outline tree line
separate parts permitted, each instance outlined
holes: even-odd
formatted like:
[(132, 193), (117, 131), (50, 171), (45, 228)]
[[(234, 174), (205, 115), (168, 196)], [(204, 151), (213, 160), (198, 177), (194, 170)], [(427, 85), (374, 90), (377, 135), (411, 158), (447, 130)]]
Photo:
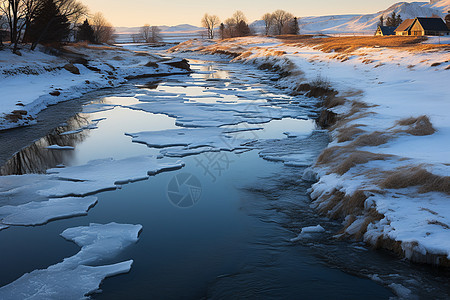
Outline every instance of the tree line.
[(398, 27), (403, 21), (400, 14), (397, 15), (395, 11), (391, 13), (391, 15), (386, 18), (382, 15), (380, 17), (378, 25), (379, 26)]
[[(26, 43), (31, 45), (31, 50), (34, 50), (38, 44), (46, 44), (59, 43), (70, 40), (74, 40), (78, 41), (85, 40), (95, 43), (104, 43), (112, 41), (114, 31), (112, 26), (104, 17), (100, 12), (91, 17), (89, 16), (87, 7), (77, 0), (0, 0), (0, 30), (5, 27), (14, 52), (17, 52), (19, 45)], [(80, 22), (84, 18), (86, 19), (81, 25)]]
[[(226, 19), (223, 23), (218, 16), (205, 13), (201, 21), (202, 26), (206, 29), (208, 39), (214, 39), (217, 27), (221, 39), (253, 35), (255, 34), (253, 30), (249, 25), (246, 17), (242, 11), (236, 11), (231, 18)], [(262, 20), (264, 21), (265, 29), (265, 35), (299, 34), (300, 30), (298, 20), (299, 19), (292, 14), (283, 10), (277, 10), (272, 13), (267, 13), (262, 16)]]

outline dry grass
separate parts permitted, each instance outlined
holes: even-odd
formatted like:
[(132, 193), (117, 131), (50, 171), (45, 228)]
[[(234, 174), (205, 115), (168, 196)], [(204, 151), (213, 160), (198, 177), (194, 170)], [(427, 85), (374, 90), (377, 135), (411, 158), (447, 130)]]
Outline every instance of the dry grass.
[(364, 126), (366, 125), (356, 124), (354, 124), (349, 126), (339, 129), (337, 136), (337, 140), (339, 144), (340, 143), (354, 140), (355, 136), (365, 132), (365, 131), (358, 127)]
[(398, 125), (403, 126), (409, 126), (409, 129), (405, 130), (400, 130), (396, 132), (404, 132), (417, 136), (422, 136), (431, 135), (435, 133), (436, 131), (428, 117), (424, 115), (416, 118), (413, 117), (401, 120), (397, 122)]
[(386, 172), (387, 178), (380, 183), (380, 187), (390, 189), (398, 189), (416, 186), (419, 187), (419, 193), (425, 193), (434, 191), (437, 192), (441, 192), (450, 195), (450, 176), (439, 176), (431, 173), (419, 166), (413, 167), (405, 167), (397, 169), (396, 171)]
[(385, 160), (391, 157), (390, 155), (378, 154), (373, 153), (365, 151), (354, 151), (349, 155), (340, 163), (335, 166), (332, 170), (335, 173), (342, 175), (348, 172), (352, 168), (358, 165), (365, 164), (370, 161), (379, 160)]
[(351, 145), (353, 147), (376, 146), (378, 146), (387, 143), (393, 137), (379, 131), (376, 131), (371, 133), (362, 135), (352, 142)]
[(366, 36), (346, 37), (342, 37), (312, 38), (312, 36), (280, 36), (279, 38), (286, 44), (302, 46), (311, 46), (328, 53), (334, 52), (345, 53), (351, 53), (361, 48), (377, 48), (381, 47), (390, 48), (401, 48), (405, 50), (416, 51), (445, 50), (450, 49), (449, 45), (426, 45), (421, 43), (427, 39), (426, 37), (416, 37), (392, 36), (382, 37)]

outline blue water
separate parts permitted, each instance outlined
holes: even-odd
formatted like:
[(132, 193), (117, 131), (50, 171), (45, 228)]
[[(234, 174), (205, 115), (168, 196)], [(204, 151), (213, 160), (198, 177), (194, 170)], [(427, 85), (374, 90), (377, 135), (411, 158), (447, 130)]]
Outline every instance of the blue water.
[[(317, 215), (309, 206), (310, 202), (307, 191), (311, 184), (302, 180), (303, 168), (287, 167), (280, 163), (268, 162), (259, 157), (257, 149), (241, 154), (226, 152), (203, 154), (182, 158), (186, 165), (183, 169), (159, 174), (147, 180), (125, 185), (120, 189), (97, 194), (99, 202), (86, 216), (56, 221), (39, 227), (14, 227), (0, 232), (0, 286), (10, 283), (25, 273), (54, 264), (76, 253), (80, 248), (58, 236), (62, 231), (70, 227), (112, 222), (142, 224), (143, 230), (138, 243), (127, 248), (119, 256), (105, 263), (113, 263), (133, 258), (134, 262), (131, 273), (106, 279), (102, 286), (102, 292), (92, 296), (99, 299), (222, 299), (226, 298), (277, 299), (387, 299), (394, 295), (387, 287), (367, 278), (371, 274), (400, 274), (396, 282), (403, 282), (412, 266), (389, 255), (368, 249), (359, 243), (335, 240), (332, 236), (340, 229), (340, 224)], [(158, 154), (158, 150), (133, 142), (123, 133), (176, 128), (175, 118), (117, 107), (111, 110), (81, 115), (87, 123), (102, 117), (97, 129), (86, 131), (75, 141), (76, 151), (52, 157), (50, 165), (38, 164), (42, 170), (60, 164), (69, 166), (84, 164), (92, 159), (111, 157), (119, 159), (139, 155)], [(190, 78), (174, 77), (174, 81), (185, 80), (200, 86), (182, 87), (161, 83), (155, 90), (199, 94), (206, 79), (213, 77), (231, 79), (244, 70), (240, 67), (213, 62), (196, 61), (192, 66), (197, 70), (215, 72), (216, 76), (193, 74)], [(316, 128), (314, 121), (287, 118), (260, 125), (264, 130), (257, 132), (257, 139), (283, 139), (286, 131), (299, 132), (307, 136)], [(184, 187), (179, 192), (185, 195), (191, 193), (196, 201), (191, 207), (179, 207), (171, 201), (169, 182), (186, 175), (196, 178), (195, 190)], [(112, 104), (129, 104), (138, 101), (128, 94), (139, 93), (137, 86), (143, 86), (146, 82), (135, 82), (115, 95), (97, 96), (90, 101)], [(289, 242), (305, 227), (320, 224), (328, 231), (318, 237), (295, 243)], [(42, 140), (26, 152), (35, 160), (49, 160), (49, 151), (38, 148)], [(441, 275), (415, 268), (415, 272), (430, 286), (432, 281)], [(263, 83), (258, 85), (280, 97), (291, 98)], [(268, 77), (272, 76), (247, 67), (247, 72)], [(439, 289), (431, 291), (438, 297)]]

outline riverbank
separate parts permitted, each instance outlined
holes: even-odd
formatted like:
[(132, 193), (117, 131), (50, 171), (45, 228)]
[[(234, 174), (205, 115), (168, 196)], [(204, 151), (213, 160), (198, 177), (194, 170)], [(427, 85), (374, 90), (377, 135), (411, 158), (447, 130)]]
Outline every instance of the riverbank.
[[(379, 45), (353, 41), (350, 45), (320, 36), (309, 37), (307, 41), (269, 38), (236, 38), (217, 42), (189, 41), (171, 49), (170, 51), (228, 55), (235, 62), (256, 64), (260, 67), (278, 71), (280, 75), (277, 86), (289, 89), (291, 93), (322, 98), (325, 109), (322, 115), (322, 125), (328, 125), (332, 141), (316, 162), (304, 175), (305, 179), (317, 180), (311, 190), (312, 205), (322, 213), (330, 217), (342, 220), (342, 230), (336, 233), (335, 237), (362, 240), (375, 247), (387, 249), (413, 261), (445, 266), (450, 266), (450, 160), (446, 152), (450, 139), (450, 122), (447, 115), (450, 110), (450, 92), (444, 84), (450, 80), (450, 54), (448, 45), (424, 45), (422, 40), (402, 40), (399, 45), (388, 43), (386, 38), (380, 39), (385, 44)], [(282, 161), (290, 165), (289, 157), (296, 157), (294, 152)]]
[(80, 44), (67, 45), (60, 49), (40, 47), (32, 52), (25, 47), (19, 51), (21, 56), (14, 54), (7, 48), (0, 51), (0, 77), (1, 87), (0, 130), (35, 124), (36, 114), (50, 105), (77, 98), (89, 92), (100, 89), (117, 87), (130, 79), (142, 77), (153, 77), (189, 73), (189, 66), (181, 60), (172, 60), (143, 52), (129, 50), (122, 47)]

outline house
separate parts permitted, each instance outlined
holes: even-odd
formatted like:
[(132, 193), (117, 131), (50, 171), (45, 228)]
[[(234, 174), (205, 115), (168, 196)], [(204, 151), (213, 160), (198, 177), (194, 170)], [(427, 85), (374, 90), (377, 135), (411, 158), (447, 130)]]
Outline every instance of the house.
[(441, 18), (426, 18), (418, 17), (413, 20), (409, 19), (405, 20), (395, 31), (396, 35), (419, 36), (435, 36), (450, 35), (450, 31), (447, 26)]
[(375, 36), (384, 36), (395, 35), (395, 31), (396, 27), (384, 26), (378, 26), (377, 30), (375, 34)]
[(405, 36), (410, 35), (409, 33), (409, 29), (415, 20), (416, 19), (406, 19), (395, 29), (395, 33), (396, 35)]

